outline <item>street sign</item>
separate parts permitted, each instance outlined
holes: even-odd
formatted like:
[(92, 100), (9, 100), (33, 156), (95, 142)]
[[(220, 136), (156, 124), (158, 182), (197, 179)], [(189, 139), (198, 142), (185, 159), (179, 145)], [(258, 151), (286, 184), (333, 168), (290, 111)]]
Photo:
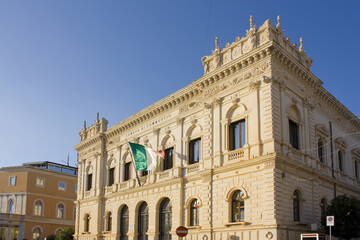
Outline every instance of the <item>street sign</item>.
[(188, 234), (188, 230), (187, 228), (183, 226), (179, 226), (176, 230), (176, 234), (180, 237), (184, 237)]
[(327, 216), (327, 226), (334, 226), (334, 216)]

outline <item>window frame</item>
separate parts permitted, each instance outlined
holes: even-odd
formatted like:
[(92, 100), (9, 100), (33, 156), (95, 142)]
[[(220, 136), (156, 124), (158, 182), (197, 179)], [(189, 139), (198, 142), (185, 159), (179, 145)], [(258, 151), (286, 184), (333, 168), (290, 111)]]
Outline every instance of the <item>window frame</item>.
[(300, 124), (296, 121), (292, 120), (294, 119), (289, 118), (288, 120), (289, 130), (289, 142), (292, 148), (293, 148), (297, 150), (301, 150), (300, 137)]
[(90, 191), (91, 190), (93, 186), (92, 185), (92, 181), (93, 175), (92, 173), (88, 173), (86, 176), (86, 191)]
[(343, 149), (339, 149), (337, 152), (337, 159), (338, 169), (340, 172), (345, 173), (345, 163), (344, 165), (345, 159), (345, 151)]
[(321, 163), (326, 164), (326, 162), (325, 155), (326, 157), (325, 151), (326, 153), (325, 146), (325, 140), (321, 137), (319, 137), (317, 143), (317, 153), (318, 159)]
[[(202, 158), (202, 138), (200, 137), (196, 138), (195, 138), (191, 140), (190, 139), (188, 146), (189, 146), (188, 163), (189, 165), (196, 164), (200, 162)], [(196, 154), (194, 151), (196, 146)], [(195, 159), (195, 155), (197, 155), (197, 159)]]
[[(45, 188), (45, 178), (41, 177), (36, 177), (35, 184), (36, 188), (37, 187)], [(38, 180), (42, 180), (42, 185), (40, 184), (38, 184)]]
[[(232, 121), (229, 125), (229, 142), (228, 140), (229, 145), (228, 147), (229, 151), (232, 151), (240, 149), (245, 147), (247, 139), (246, 138), (246, 119), (244, 118), (241, 119), (233, 122)], [(238, 144), (236, 144), (236, 126), (238, 126)]]
[(108, 211), (105, 216), (105, 231), (107, 232), (111, 232), (112, 230), (112, 212), (110, 211)]
[[(197, 198), (192, 198), (189, 205), (189, 224), (187, 224), (191, 227), (196, 227), (200, 226), (200, 208), (201, 204), (199, 199)], [(194, 216), (193, 213), (195, 213), (195, 219), (192, 217)]]
[[(56, 205), (56, 216), (54, 216), (58, 219), (65, 219), (66, 207), (64, 203), (60, 202)], [(62, 217), (60, 216), (59, 218), (59, 207), (61, 204), (63, 208), (62, 211), (63, 211), (62, 213)]]
[[(9, 176), (9, 179), (8, 186), (16, 186), (17, 178), (17, 176)], [(14, 182), (12, 184), (12, 180), (13, 178)]]
[[(246, 221), (245, 220), (245, 205), (246, 193), (241, 190), (242, 189), (238, 189), (234, 191), (233, 191), (230, 197), (230, 219), (232, 223), (237, 223)], [(238, 211), (236, 212), (234, 212), (234, 205), (237, 204), (238, 206)], [(240, 198), (234, 199), (234, 197), (239, 191), (239, 194)], [(238, 219), (236, 219), (236, 214), (238, 214)]]
[(129, 181), (131, 178), (131, 161), (127, 162), (125, 162), (124, 166), (123, 164), (124, 168), (123, 172), (124, 174), (123, 179), (124, 183), (125, 181)]
[(91, 220), (90, 215), (89, 213), (85, 213), (84, 218), (84, 233), (89, 233), (90, 229), (90, 218)]
[[(33, 215), (36, 216), (44, 216), (44, 202), (42, 200), (38, 199), (37, 198), (34, 202), (33, 209)], [(37, 204), (37, 203), (41, 203), (40, 213), (38, 215), (39, 208)]]
[(119, 226), (120, 226), (119, 232), (120, 234), (120, 239), (126, 239), (128, 238), (129, 224), (129, 209), (127, 205), (124, 205), (121, 209), (119, 218), (120, 222)]
[(111, 167), (109, 167), (108, 172), (108, 186), (113, 186), (111, 185), (115, 184), (115, 166)]
[[(174, 164), (173, 165), (174, 157), (174, 151), (175, 153), (174, 147), (169, 147), (164, 150), (165, 158), (164, 157), (163, 162), (162, 171), (166, 171), (167, 170), (172, 169)], [(169, 159), (171, 156), (171, 160)]]
[[(38, 240), (42, 239), (42, 235), (43, 231), (39, 226), (37, 226), (33, 228), (32, 231), (32, 235), (31, 239), (34, 240)], [(38, 234), (39, 235), (35, 238), (34, 239), (34, 234)], [(35, 231), (35, 230), (40, 230), (36, 232)]]
[(292, 197), (293, 201), (293, 221), (296, 222), (300, 222), (301, 216), (301, 206), (300, 208), (301, 194), (300, 192), (297, 188), (293, 193)]
[(357, 180), (359, 180), (359, 164), (358, 160), (355, 160), (354, 163), (354, 168), (355, 174), (354, 175)]
[[(67, 183), (66, 182), (58, 181), (58, 191), (66, 191), (67, 187)], [(61, 187), (60, 184), (64, 184), (64, 187)]]

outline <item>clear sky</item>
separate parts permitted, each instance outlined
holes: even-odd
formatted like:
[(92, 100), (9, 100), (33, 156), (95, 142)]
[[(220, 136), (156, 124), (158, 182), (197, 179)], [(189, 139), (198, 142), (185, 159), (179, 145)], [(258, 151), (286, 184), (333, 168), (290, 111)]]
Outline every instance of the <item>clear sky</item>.
[(286, 36), (299, 45), (299, 38), (303, 37), (304, 49), (313, 60), (312, 72), (324, 82), (324, 87), (356, 115), (360, 116), (359, 92), (360, 88), (360, 30), (360, 1), (271, 1), (161, 0), (128, 1), (112, 0), (101, 1), (87, 0), (63, 0), (59, 1), (39, 0), (5, 0), (0, 2), (0, 167), (17, 165), (31, 161), (52, 161), (61, 163), (66, 160), (69, 152), (71, 166), (76, 163), (76, 152), (72, 147), (79, 143), (79, 133), (85, 119), (89, 126), (95, 122), (97, 112), (108, 120), (111, 126), (189, 84), (203, 75), (202, 57), (210, 54), (217, 35), (222, 48), (228, 42), (233, 42), (237, 36), (244, 37), (249, 25), (249, 16), (253, 15), (255, 24), (260, 27), (268, 18), (275, 26), (277, 14), (281, 16), (281, 24)]

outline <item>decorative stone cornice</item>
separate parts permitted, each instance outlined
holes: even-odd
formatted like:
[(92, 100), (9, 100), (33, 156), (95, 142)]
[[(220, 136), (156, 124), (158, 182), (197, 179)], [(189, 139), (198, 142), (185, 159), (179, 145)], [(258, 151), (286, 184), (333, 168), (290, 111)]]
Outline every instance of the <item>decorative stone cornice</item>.
[[(179, 106), (186, 112), (187, 107), (194, 103), (198, 106), (203, 106), (204, 99), (213, 97), (220, 91), (249, 78), (257, 75), (261, 75), (268, 67), (272, 69), (272, 61), (275, 60), (281, 63), (290, 70), (303, 81), (314, 89), (314, 93), (326, 102), (347, 120), (354, 119), (353, 124), (360, 130), (360, 120), (354, 115), (322, 87), (322, 82), (315, 75), (310, 72), (310, 67), (312, 63), (312, 59), (308, 57), (303, 49), (302, 43), (300, 43), (300, 50), (298, 50), (296, 44), (292, 44), (289, 38), (285, 38), (280, 25), (280, 18), (278, 18), (278, 23), (276, 29), (268, 19), (258, 30), (255, 25), (251, 25), (246, 37), (242, 38), (237, 37), (235, 42), (231, 44), (226, 44), (225, 49), (220, 48), (217, 38), (215, 44), (215, 51), (209, 56), (207, 56), (202, 59), (204, 66), (208, 64), (209, 69), (205, 71), (205, 75), (195, 81), (182, 89), (168, 96), (135, 114), (105, 131), (106, 138), (110, 138), (114, 136), (127, 131), (156, 117), (161, 116)], [(87, 131), (87, 138), (74, 148), (78, 151), (100, 140), (100, 137), (89, 138)], [(227, 82), (222, 80), (231, 76), (240, 71), (244, 73), (241, 77)], [(214, 60), (216, 67), (212, 69), (210, 66)], [(219, 81), (225, 82), (219, 85)]]

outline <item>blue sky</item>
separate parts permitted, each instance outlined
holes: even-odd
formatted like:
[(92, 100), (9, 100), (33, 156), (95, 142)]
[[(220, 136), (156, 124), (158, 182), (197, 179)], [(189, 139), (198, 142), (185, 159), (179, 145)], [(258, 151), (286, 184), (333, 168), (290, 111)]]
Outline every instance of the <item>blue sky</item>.
[(104, 1), (84, 0), (72, 1), (68, 0), (54, 1), (43, 0), (19, 1), (0, 1), (0, 167), (17, 165), (31, 161), (53, 161), (62, 163), (70, 153), (70, 164), (75, 165), (77, 152), (72, 147), (80, 142), (78, 134), (85, 119), (89, 125), (95, 121), (97, 112), (108, 120), (111, 126), (187, 85), (203, 75), (202, 57), (210, 54), (217, 35), (222, 48), (228, 42), (233, 42), (237, 36), (243, 37), (249, 26), (249, 16), (253, 15), (255, 24), (260, 27), (268, 18), (275, 25), (277, 15), (281, 15), (281, 24), (286, 36), (299, 45), (299, 38), (303, 37), (304, 49), (313, 60), (312, 72), (324, 82), (324, 87), (356, 115), (360, 116), (359, 92), (360, 88), (360, 49), (358, 45), (360, 38), (360, 1), (256, 1), (176, 0), (130, 1), (110, 0)]

